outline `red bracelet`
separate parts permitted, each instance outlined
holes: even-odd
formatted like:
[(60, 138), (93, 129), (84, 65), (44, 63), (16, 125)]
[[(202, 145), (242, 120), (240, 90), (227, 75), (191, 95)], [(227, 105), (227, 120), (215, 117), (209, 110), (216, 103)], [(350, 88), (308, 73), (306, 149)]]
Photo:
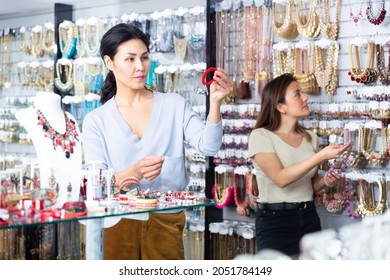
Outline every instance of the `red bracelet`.
[(216, 80), (212, 79), (210, 81), (206, 82), (206, 78), (207, 76), (210, 72), (214, 72), (217, 71), (217, 68), (213, 67), (208, 68), (203, 74), (202, 79), (202, 84), (206, 86), (209, 86)]
[(87, 215), (87, 208), (85, 203), (84, 202), (77, 201), (73, 202), (65, 202), (62, 208), (64, 216), (64, 219), (69, 219), (83, 216)]

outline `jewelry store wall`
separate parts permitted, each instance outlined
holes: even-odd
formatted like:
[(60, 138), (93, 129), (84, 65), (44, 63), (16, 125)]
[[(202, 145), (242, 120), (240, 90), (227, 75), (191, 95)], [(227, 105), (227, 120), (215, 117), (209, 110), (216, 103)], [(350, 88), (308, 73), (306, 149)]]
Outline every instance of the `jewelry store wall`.
[[(79, 123), (80, 127), (85, 114), (97, 107), (99, 102), (98, 93), (106, 72), (98, 53), (100, 38), (109, 27), (120, 22), (125, 22), (137, 25), (151, 36), (151, 52), (152, 64), (148, 82), (148, 86), (161, 92), (176, 92), (183, 95), (200, 115), (205, 119), (206, 105), (206, 88), (201, 85), (201, 78), (206, 66), (206, 48), (205, 44), (206, 26), (206, 14), (205, 1), (193, 0), (180, 3), (161, 2), (162, 1), (130, 1), (112, 5), (100, 5), (79, 9), (66, 5), (54, 6), (62, 9), (62, 13), (54, 13), (31, 16), (22, 15), (0, 21), (1, 30), (0, 35), (0, 86), (1, 141), (0, 152), (3, 159), (1, 168), (2, 182), (6, 180), (14, 184), (17, 191), (20, 182), (25, 183), (26, 176), (32, 179), (34, 184), (39, 178), (39, 165), (36, 158), (35, 151), (28, 134), (15, 118), (15, 111), (30, 106), (35, 98), (37, 93), (43, 91), (55, 92), (61, 95), (63, 108), (71, 113)], [(7, 242), (0, 247), (0, 259), (20, 258), (37, 259), (50, 259), (85, 258), (83, 244), (85, 237), (79, 226), (72, 223), (68, 228), (45, 226), (36, 230), (0, 232), (0, 239), (10, 240), (10, 244), (17, 240), (24, 240), (19, 253), (13, 253)], [(187, 223), (184, 231), (185, 259), (203, 259), (204, 208), (187, 211)], [(204, 193), (205, 185), (205, 157), (189, 147), (186, 151), (188, 169), (191, 179), (186, 191)], [(66, 242), (61, 242), (57, 236), (66, 235)], [(56, 38), (60, 43), (56, 53)], [(28, 238), (29, 245), (24, 245)]]
[[(352, 151), (344, 154), (336, 160), (323, 163), (320, 168), (321, 175), (331, 169), (336, 170), (343, 176), (338, 186), (316, 194), (315, 201), (324, 231), (333, 230), (339, 233), (344, 229), (362, 224), (361, 220), (368, 220), (373, 216), (378, 217), (385, 216), (388, 205), (389, 113), (388, 99), (390, 71), (390, 42), (389, 15), (386, 11), (386, 1), (309, 0), (239, 1), (211, 1), (209, 9), (209, 31), (215, 44), (210, 43), (215, 53), (210, 52), (209, 64), (227, 68), (234, 82), (233, 95), (224, 107), (224, 139), (222, 148), (209, 164), (215, 167), (207, 171), (213, 175), (211, 192), (216, 200), (218, 210), (208, 208), (210, 219), (206, 212), (206, 224), (211, 232), (210, 247), (211, 256), (215, 258), (229, 258), (240, 251), (220, 253), (217, 248), (230, 248), (238, 225), (245, 225), (245, 237), (253, 242), (255, 209), (254, 199), (259, 195), (255, 183), (252, 166), (245, 156), (246, 150), (246, 138), (256, 118), (262, 88), (268, 79), (288, 72), (295, 75), (309, 97), (311, 115), (302, 121), (304, 126), (315, 131), (320, 136), (320, 146), (352, 140)], [(331, 258), (371, 258), (372, 252), (362, 250), (353, 254), (338, 255)], [(349, 237), (343, 242), (358, 244), (362, 240)], [(324, 244), (330, 240), (321, 239), (317, 244)], [(216, 244), (215, 240), (224, 240), (222, 244)]]
[[(205, 67), (201, 63), (207, 61), (207, 66), (216, 66), (228, 69), (235, 84), (232, 95), (223, 107), (224, 129), (224, 145), (216, 157), (207, 159), (191, 150), (187, 152), (193, 177), (191, 189), (206, 189), (207, 196), (216, 198), (217, 208), (206, 207), (206, 223), (199, 222), (203, 212), (194, 212), (184, 233), (186, 246), (203, 249), (186, 255), (186, 259), (231, 259), (242, 253), (255, 253), (254, 220), (256, 189), (251, 163), (246, 157), (246, 141), (259, 109), (259, 97), (264, 82), (285, 72), (294, 73), (310, 92), (311, 116), (304, 120), (306, 126), (315, 130), (321, 137), (323, 146), (333, 141), (342, 142), (346, 138), (354, 140), (354, 147), (345, 166), (342, 159), (324, 163), (321, 169), (323, 173), (332, 168), (341, 170), (343, 177), (338, 188), (318, 194), (316, 202), (323, 228), (340, 228), (345, 225), (358, 223), (367, 216), (381, 215), (387, 208), (388, 118), (388, 98), (389, 62), (386, 58), (389, 50), (389, 15), (383, 13), (385, 1), (308, 0), (295, 2), (295, 7), (290, 0), (258, 1), (207, 1), (193, 0), (177, 4), (161, 1), (148, 0), (114, 5), (104, 5), (74, 10), (71, 21), (79, 28), (84, 21), (94, 31), (89, 33), (90, 46), (88, 52), (93, 53), (100, 30), (95, 24), (99, 18), (109, 25), (119, 21), (143, 21), (137, 15), (162, 17), (154, 11), (162, 12), (166, 9), (193, 8), (199, 5), (207, 7), (206, 22), (200, 23), (198, 17), (193, 17), (194, 21), (182, 23), (188, 30), (207, 31), (207, 52), (188, 53), (183, 61), (179, 40), (170, 51), (155, 53), (156, 64), (150, 84), (162, 91), (179, 91), (186, 95), (202, 115), (206, 112), (204, 89), (197, 84)], [(38, 90), (57, 89), (63, 97), (64, 107), (81, 121), (84, 113), (96, 106), (95, 100), (99, 79), (105, 70), (95, 59), (88, 60), (86, 64), (72, 63), (74, 86), (72, 93), (67, 90), (69, 77), (59, 72), (69, 72), (70, 65), (66, 59), (78, 59), (73, 57), (57, 60), (50, 51), (50, 40), (47, 41), (47, 53), (40, 57), (38, 49), (28, 50), (24, 35), (31, 34), (31, 40), (38, 33), (53, 36), (53, 13), (0, 20), (0, 27), (4, 27), (0, 43), (1, 86), (0, 95), (2, 140), (0, 144), (3, 157), (3, 167), (13, 167), (15, 158), (34, 157), (34, 150), (26, 133), (15, 128), (14, 110), (30, 105)], [(88, 88), (75, 86), (80, 82), (77, 69), (83, 71), (84, 67), (95, 73)], [(193, 50), (204, 50), (204, 38), (194, 36)], [(167, 18), (159, 31), (171, 30), (172, 22)], [(175, 79), (178, 68), (187, 82)], [(364, 12), (369, 5), (375, 12), (367, 17)], [(70, 40), (68, 47), (60, 51), (71, 56)], [(53, 73), (57, 71), (60, 75), (56, 87)], [(67, 23), (62, 26), (67, 35), (71, 25)], [(299, 28), (290, 25), (288, 19), (297, 22)], [(322, 20), (320, 25), (317, 17), (309, 17), (316, 13)], [(185, 63), (189, 55), (192, 60), (191, 65)], [(90, 97), (78, 103), (82, 95)], [(162, 49), (168, 46), (161, 44), (156, 47)], [(52, 79), (45, 80), (46, 74)]]

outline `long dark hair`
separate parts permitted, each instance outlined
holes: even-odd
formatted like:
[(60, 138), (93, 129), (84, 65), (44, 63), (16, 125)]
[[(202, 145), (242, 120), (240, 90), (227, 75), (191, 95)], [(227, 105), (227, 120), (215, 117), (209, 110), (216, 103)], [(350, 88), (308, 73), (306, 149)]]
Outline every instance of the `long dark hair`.
[[(104, 60), (104, 56), (109, 56), (112, 61), (117, 52), (119, 45), (127, 41), (134, 39), (138, 39), (144, 42), (146, 47), (149, 53), (149, 39), (146, 34), (136, 27), (125, 23), (121, 23), (116, 25), (111, 28), (103, 35), (100, 46), (100, 54), (102, 59)], [(112, 71), (109, 71), (106, 77), (100, 92), (101, 97), (100, 101), (102, 105), (109, 100), (116, 95), (116, 80), (114, 75)]]
[[(261, 101), (261, 108), (257, 118), (256, 123), (253, 129), (264, 128), (273, 131), (277, 130), (279, 128), (281, 121), (281, 114), (279, 110), (277, 110), (277, 104), (285, 102), (285, 97), (287, 89), (292, 82), (297, 82), (294, 76), (288, 73), (286, 73), (281, 75), (267, 83), (263, 90)], [(298, 133), (303, 134), (306, 140), (311, 141), (311, 137), (304, 127), (297, 122), (294, 130)]]

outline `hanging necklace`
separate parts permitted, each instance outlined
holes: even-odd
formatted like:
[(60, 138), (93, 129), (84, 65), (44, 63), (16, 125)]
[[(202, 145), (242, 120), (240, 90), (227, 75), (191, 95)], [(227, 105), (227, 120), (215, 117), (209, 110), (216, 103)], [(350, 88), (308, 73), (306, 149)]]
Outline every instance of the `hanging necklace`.
[(52, 140), (54, 150), (56, 150), (57, 145), (58, 146), (62, 147), (62, 151), (65, 152), (65, 157), (68, 159), (73, 152), (73, 148), (79, 140), (78, 140), (77, 136), (79, 135), (77, 131), (75, 122), (73, 120), (69, 119), (65, 111), (64, 112), (65, 121), (66, 125), (66, 130), (64, 133), (60, 133), (54, 129), (39, 109), (38, 109), (33, 105), (31, 106), (36, 110), (38, 123), (37, 124), (41, 126), (44, 132), (44, 136)]
[[(379, 178), (374, 182), (368, 182), (362, 178), (359, 182), (359, 197), (360, 203), (358, 206), (358, 210), (359, 214), (363, 217), (367, 216), (382, 215), (386, 208), (387, 195), (385, 183), (386, 184), (383, 178)], [(378, 201), (375, 205), (375, 197), (374, 190), (375, 182), (378, 186)]]
[(362, 10), (363, 2), (365, 1), (362, 1), (360, 8), (357, 15), (354, 14), (352, 10), (352, 6), (349, 0), (350, 12), (350, 18), (352, 18), (354, 23), (355, 23), (356, 26), (358, 22), (361, 16), (362, 17), (363, 17)]
[(340, 16), (341, 4), (341, 0), (335, 0), (335, 16), (333, 24), (330, 20), (330, 0), (324, 0), (324, 4), (323, 2), (325, 13), (325, 21), (326, 22), (322, 21), (322, 17), (320, 17), (320, 22), (321, 34), (325, 36), (327, 38), (331, 40), (336, 40), (337, 38), (338, 33)]
[(43, 57), (44, 53), (44, 50), (42, 46), (42, 26), (38, 25), (33, 28), (32, 27), (31, 38), (31, 52), (34, 57), (37, 58)]
[(54, 56), (55, 54), (55, 49), (54, 51), (55, 43), (54, 25), (52, 22), (48, 22), (44, 24), (42, 32), (42, 46), (44, 53), (50, 56)]
[(272, 7), (274, 21), (273, 26), (273, 30), (276, 35), (282, 38), (287, 39), (292, 39), (299, 35), (298, 34), (297, 26), (294, 20), (292, 15), (294, 7), (294, 0), (287, 0), (284, 7), (282, 4), (273, 2), (273, 9)]
[[(349, 217), (353, 220), (357, 220), (359, 217), (359, 212), (357, 211), (354, 212), (357, 214), (353, 214), (353, 212), (351, 208), (351, 202), (356, 200), (356, 190), (352, 189), (351, 191), (350, 186), (349, 179), (347, 178), (345, 178), (345, 188), (346, 204)], [(351, 179), (351, 185), (353, 181)]]
[(20, 46), (20, 50), (26, 54), (29, 55), (31, 54), (31, 49), (30, 32), (25, 28), (27, 27), (22, 26), (19, 31), (21, 34), (22, 39), (21, 40)]
[(385, 18), (387, 12), (385, 9), (385, 1), (383, 0), (381, 2), (380, 10), (374, 15), (373, 11), (372, 0), (368, 0), (368, 5), (366, 11), (367, 18), (369, 22), (375, 25), (378, 25), (382, 23)]
[(378, 77), (380, 81), (383, 85), (389, 85), (390, 83), (390, 43), (388, 43), (387, 46), (389, 52), (388, 61), (388, 65), (386, 68), (385, 63), (385, 58), (384, 49), (382, 45), (380, 44), (376, 44), (376, 59), (377, 65), (376, 69)]
[[(54, 80), (54, 84), (56, 88), (63, 92), (66, 92), (71, 91), (74, 85), (73, 80), (73, 63), (68, 59), (62, 58), (58, 60), (57, 59), (56, 70), (56, 77)], [(62, 81), (62, 78), (65, 79), (65, 82)], [(64, 72), (63, 74), (63, 70), (64, 68)]]

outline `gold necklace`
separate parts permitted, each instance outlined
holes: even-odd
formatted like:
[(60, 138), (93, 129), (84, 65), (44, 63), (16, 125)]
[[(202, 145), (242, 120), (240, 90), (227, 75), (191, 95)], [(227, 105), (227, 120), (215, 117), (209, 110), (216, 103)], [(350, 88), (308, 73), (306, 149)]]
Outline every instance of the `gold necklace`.
[[(315, 75), (319, 86), (325, 90), (328, 95), (333, 95), (336, 91), (337, 86), (338, 82), (337, 70), (338, 60), (339, 47), (337, 42), (331, 42), (328, 47), (324, 48), (318, 45), (314, 46), (315, 66)], [(326, 57), (326, 64), (325, 61), (325, 55)]]
[(11, 67), (12, 69), (11, 53), (13, 38), (12, 34), (8, 34), (4, 36), (0, 36), (3, 38), (3, 44), (0, 44), (0, 48), (1, 46), (5, 52), (5, 59), (2, 64), (3, 64), (0, 69), (0, 81), (5, 88), (11, 88), (12, 84), (11, 79)]
[(376, 81), (377, 74), (374, 68), (375, 52), (375, 44), (370, 40), (367, 44), (366, 67), (363, 69), (361, 69), (359, 46), (358, 44), (350, 43), (349, 50), (351, 69), (348, 73), (352, 80), (358, 83), (362, 83), (366, 85)]
[[(368, 182), (362, 178), (359, 182), (359, 197), (360, 203), (358, 206), (358, 211), (362, 217), (369, 216), (379, 215), (383, 213), (386, 207), (387, 196), (386, 187), (386, 183), (383, 178), (379, 178), (374, 182)], [(375, 206), (375, 192), (374, 190), (375, 182), (378, 186), (379, 196), (379, 200)]]
[(49, 91), (53, 90), (53, 78), (54, 62), (50, 60), (48, 60), (41, 65), (40, 70), (39, 84), (47, 91)]
[(316, 38), (318, 35), (320, 31), (320, 21), (319, 17), (316, 12), (316, 1), (318, 0), (310, 0), (310, 5), (309, 14), (308, 16), (304, 15), (300, 15), (302, 10), (306, 10), (309, 8), (304, 5), (303, 6), (302, 0), (300, 0), (297, 5), (296, 10), (296, 22), (298, 33), (303, 36), (312, 38)]
[(31, 38), (31, 51), (32, 55), (36, 58), (39, 58), (43, 56), (44, 55), (44, 51), (42, 47), (42, 26), (38, 25), (32, 29)]
[(273, 19), (274, 17), (273, 25), (273, 29), (276, 35), (282, 38), (287, 39), (291, 39), (295, 38), (298, 34), (297, 26), (295, 22), (293, 21), (292, 16), (293, 11), (294, 7), (294, 0), (287, 0), (286, 7), (278, 3), (273, 2)]
[(29, 55), (31, 54), (30, 34), (28, 30), (23, 26), (20, 29), (20, 31), (22, 39), (20, 45), (20, 50), (26, 54)]
[(339, 26), (340, 13), (341, 7), (341, 0), (334, 0), (335, 2), (335, 10), (336, 8), (334, 21), (332, 24), (330, 21), (330, 0), (324, 0), (324, 4), (325, 22), (322, 21), (322, 17), (320, 17), (320, 24), (321, 34), (325, 37), (331, 40), (336, 40), (337, 38)]

